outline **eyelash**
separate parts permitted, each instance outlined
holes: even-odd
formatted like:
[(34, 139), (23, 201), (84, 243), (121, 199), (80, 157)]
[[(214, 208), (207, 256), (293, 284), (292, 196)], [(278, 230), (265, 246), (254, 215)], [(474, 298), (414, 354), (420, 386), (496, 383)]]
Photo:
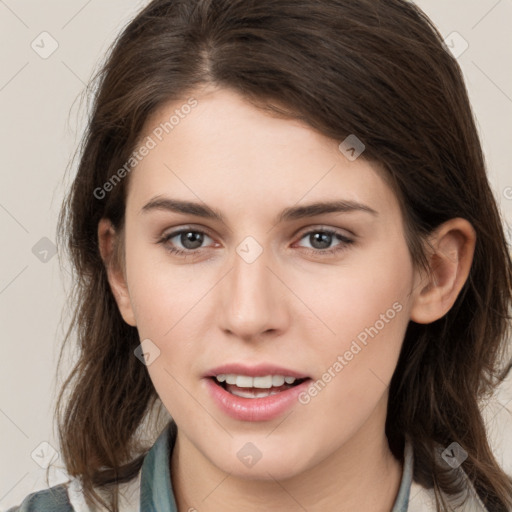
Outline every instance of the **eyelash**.
[[(318, 233), (328, 234), (336, 237), (341, 243), (330, 249), (317, 249), (303, 248), (310, 254), (317, 256), (330, 256), (341, 252), (347, 249), (355, 241), (334, 230), (330, 229), (318, 229), (305, 232), (300, 239), (301, 240), (307, 236)], [(189, 232), (202, 234), (209, 236), (207, 232), (188, 228), (184, 228), (165, 235), (156, 242), (165, 246), (165, 249), (172, 254), (185, 258), (189, 256), (197, 255), (203, 248), (192, 250), (184, 250), (166, 245), (169, 241), (171, 239), (183, 233), (187, 233)]]

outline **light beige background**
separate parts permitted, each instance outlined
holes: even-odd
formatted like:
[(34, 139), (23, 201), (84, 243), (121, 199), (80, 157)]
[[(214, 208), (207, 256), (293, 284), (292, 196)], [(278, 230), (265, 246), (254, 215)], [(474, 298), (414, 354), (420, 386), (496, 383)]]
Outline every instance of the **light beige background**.
[[(63, 180), (65, 169), (82, 133), (84, 118), (77, 99), (107, 47), (121, 28), (146, 1), (122, 0), (51, 0), (40, 2), (33, 0), (0, 0), (0, 130), (1, 152), (0, 223), (2, 238), (0, 257), (0, 314), (2, 333), (2, 356), (0, 360), (0, 511), (19, 503), (30, 492), (46, 487), (45, 472), (30, 456), (41, 454), (40, 444), (46, 442), (59, 450), (51, 415), (58, 382), (55, 377), (56, 358), (68, 317), (61, 318), (67, 274), (59, 269), (58, 257), (47, 253), (45, 262), (40, 259), (55, 240), (56, 220), (63, 194), (69, 182)], [(418, 3), (436, 23), (444, 37), (456, 32), (455, 49), (463, 49), (465, 40), (469, 46), (458, 58), (464, 73), (479, 126), (494, 190), (506, 219), (512, 224), (512, 141), (512, 31), (512, 0), (423, 0)], [(496, 454), (508, 472), (512, 474), (512, 382), (500, 390), (496, 398), (485, 410)], [(32, 41), (40, 53), (51, 49), (51, 37), (39, 35), (46, 30), (58, 44), (56, 51), (45, 60), (31, 47)], [(65, 479), (64, 473), (50, 473), (52, 485)], [(40, 247), (37, 258), (32, 247)]]

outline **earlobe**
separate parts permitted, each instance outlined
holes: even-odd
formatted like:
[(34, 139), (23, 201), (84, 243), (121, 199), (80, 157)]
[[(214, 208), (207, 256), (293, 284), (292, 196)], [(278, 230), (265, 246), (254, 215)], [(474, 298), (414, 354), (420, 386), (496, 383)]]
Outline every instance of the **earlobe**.
[(467, 220), (454, 217), (437, 228), (430, 239), (431, 247), (428, 254), (428, 260), (432, 272), (428, 275), (417, 275), (417, 282), (412, 293), (414, 297), (411, 312), (411, 320), (423, 324), (431, 323), (443, 317), (452, 307), (469, 275), (476, 243), (476, 234), (474, 228)]
[(103, 218), (98, 222), (98, 243), (101, 257), (105, 266), (109, 283), (120, 312), (125, 322), (132, 326), (136, 326), (135, 316), (131, 302), (125, 275), (116, 256), (116, 244), (123, 242), (117, 238), (119, 235), (115, 231), (110, 220)]

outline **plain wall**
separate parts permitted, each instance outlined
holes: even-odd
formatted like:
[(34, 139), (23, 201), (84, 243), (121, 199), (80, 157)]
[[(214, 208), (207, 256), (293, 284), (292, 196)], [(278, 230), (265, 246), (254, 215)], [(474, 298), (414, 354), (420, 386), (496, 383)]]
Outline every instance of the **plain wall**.
[[(33, 459), (52, 456), (44, 442), (58, 449), (52, 415), (59, 380), (55, 376), (58, 350), (65, 331), (67, 317), (60, 317), (65, 302), (66, 271), (61, 272), (57, 256), (52, 255), (58, 211), (69, 180), (64, 181), (65, 169), (80, 139), (84, 123), (77, 99), (108, 46), (124, 25), (146, 2), (130, 0), (89, 1), (84, 0), (39, 2), (26, 0), (0, 1), (0, 112), (1, 167), (0, 220), (2, 239), (0, 255), (0, 316), (3, 335), (0, 363), (0, 511), (20, 503), (27, 494), (46, 487), (45, 472)], [(469, 46), (458, 58), (464, 73), (480, 131), (493, 188), (507, 222), (512, 224), (512, 140), (512, 31), (512, 2), (505, 0), (424, 0), (416, 3), (430, 15), (445, 38), (454, 32), (448, 42), (460, 51), (467, 40)], [(512, 385), (509, 381), (485, 410), (496, 454), (508, 472), (512, 474)], [(65, 473), (50, 474), (52, 485), (65, 479)], [(48, 58), (42, 58), (55, 44), (59, 46)]]

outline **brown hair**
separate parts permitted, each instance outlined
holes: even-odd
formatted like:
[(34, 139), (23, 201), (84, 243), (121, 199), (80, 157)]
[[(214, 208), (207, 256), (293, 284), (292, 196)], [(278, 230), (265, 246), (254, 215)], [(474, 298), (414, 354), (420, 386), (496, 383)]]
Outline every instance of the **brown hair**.
[[(140, 468), (146, 452), (140, 442), (140, 429), (158, 399), (146, 368), (133, 354), (140, 341), (137, 330), (124, 322), (111, 292), (98, 246), (97, 229), (100, 218), (108, 218), (122, 235), (128, 177), (121, 180), (100, 199), (94, 193), (126, 164), (142, 133), (148, 117), (166, 102), (182, 99), (206, 83), (233, 89), (258, 106), (304, 121), (323, 134), (340, 142), (353, 133), (366, 144), (364, 158), (381, 163), (401, 202), (409, 248), (415, 264), (426, 266), (424, 252), (426, 236), (447, 219), (465, 217), (476, 230), (477, 242), (470, 275), (450, 312), (428, 326), (410, 322), (390, 388), (386, 433), (395, 457), (402, 458), (405, 435), (411, 439), (415, 455), (414, 479), (439, 494), (438, 510), (446, 509), (438, 490), (451, 494), (462, 490), (454, 472), (436, 456), (436, 449), (457, 442), (469, 453), (463, 467), (485, 505), (494, 512), (506, 511), (512, 503), (512, 481), (499, 466), (491, 450), (479, 406), (511, 367), (502, 368), (510, 322), (512, 266), (499, 213), (486, 176), (483, 155), (460, 68), (443, 44), (441, 36), (418, 6), (402, 0), (300, 0), (154, 0), (134, 18), (115, 42), (93, 83), (96, 88), (89, 123), (82, 143), (77, 174), (59, 217), (59, 236), (67, 246), (74, 268), (76, 309), (65, 340), (76, 330), (79, 352), (77, 363), (61, 389), (56, 409), (62, 454), (70, 475), (81, 476), (87, 499), (100, 499), (94, 490), (132, 479)], [(117, 511), (117, 494), (114, 485), (109, 507)]]

